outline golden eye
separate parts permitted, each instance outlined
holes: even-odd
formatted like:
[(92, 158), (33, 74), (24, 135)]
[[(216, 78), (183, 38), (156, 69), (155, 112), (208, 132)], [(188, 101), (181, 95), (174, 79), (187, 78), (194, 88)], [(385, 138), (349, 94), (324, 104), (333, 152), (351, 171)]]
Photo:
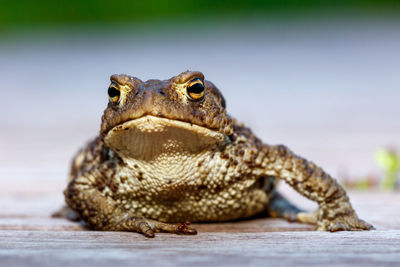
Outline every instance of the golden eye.
[(114, 103), (118, 102), (118, 101), (120, 97), (120, 91), (117, 86), (113, 83), (109, 86), (108, 90), (108, 94), (110, 101)]
[(193, 100), (197, 101), (203, 99), (205, 95), (205, 88), (202, 80), (198, 78), (196, 78), (189, 82), (186, 89), (188, 98), (191, 100)]

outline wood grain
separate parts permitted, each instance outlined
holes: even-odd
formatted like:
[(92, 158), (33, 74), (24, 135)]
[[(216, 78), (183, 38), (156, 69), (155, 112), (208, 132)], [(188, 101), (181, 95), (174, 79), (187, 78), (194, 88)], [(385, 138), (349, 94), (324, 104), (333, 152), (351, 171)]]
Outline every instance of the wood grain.
[(160, 234), (154, 239), (147, 239), (140, 235), (119, 232), (115, 233), (110, 232), (42, 231), (0, 231), (0, 256), (2, 266), (57, 266), (61, 265), (76, 266), (212, 266), (259, 266), (273, 265), (286, 266), (301, 265), (332, 266), (343, 265), (366, 266), (398, 266), (400, 250), (400, 231), (394, 231), (354, 232), (356, 233), (294, 232), (234, 233), (201, 233), (195, 237)]
[[(400, 213), (398, 207), (400, 195), (395, 193), (371, 193), (350, 192), (351, 199), (362, 218), (374, 224), (378, 230), (367, 232), (349, 232), (329, 233), (312, 231), (312, 226), (296, 223), (289, 223), (283, 220), (268, 218), (258, 218), (234, 222), (202, 224), (194, 224), (200, 233), (196, 236), (182, 236), (158, 233), (154, 239), (148, 239), (136, 233), (118, 232), (103, 232), (89, 231), (81, 224), (61, 219), (50, 218), (50, 214), (63, 204), (62, 196), (56, 192), (37, 194), (32, 189), (30, 193), (2, 193), (0, 197), (0, 266), (148, 266), (253, 266), (257, 265), (302, 266), (332, 266), (343, 265), (366, 266), (400, 266)], [(309, 207), (313, 206), (289, 190), (286, 194), (299, 205)]]

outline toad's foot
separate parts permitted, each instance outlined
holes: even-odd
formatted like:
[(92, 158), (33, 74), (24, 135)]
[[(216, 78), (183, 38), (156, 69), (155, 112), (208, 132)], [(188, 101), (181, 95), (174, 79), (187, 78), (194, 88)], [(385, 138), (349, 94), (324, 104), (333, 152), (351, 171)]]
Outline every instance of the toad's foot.
[(277, 218), (281, 218), (285, 219), (290, 222), (294, 222), (305, 223), (313, 225), (316, 225), (318, 220), (317, 218), (318, 214), (318, 210), (311, 212), (306, 212), (298, 208), (277, 192), (276, 191), (271, 199), (269, 206), (267, 211), (270, 217)]
[(274, 192), (271, 198), (267, 211), (270, 217), (277, 218), (282, 218), (287, 220), (290, 222), (296, 222), (305, 223), (309, 224), (316, 225), (318, 220), (317, 218), (318, 214), (318, 210), (311, 212), (306, 212), (298, 208), (290, 202), (278, 192)]
[(275, 191), (272, 196), (270, 200), (270, 202), (267, 209), (267, 212), (271, 218), (281, 218), (285, 219), (290, 222), (294, 222), (296, 221), (301, 222), (303, 221), (299, 220), (298, 214), (303, 214), (304, 212), (291, 203), (284, 197), (279, 193)]
[(74, 211), (68, 207), (66, 206), (64, 206), (58, 210), (50, 215), (52, 216), (50, 217), (55, 218), (65, 218), (72, 221), (79, 221), (80, 219), (79, 214), (78, 214)]
[(126, 230), (131, 230), (136, 231), (143, 234), (147, 237), (153, 238), (157, 232), (171, 233), (181, 235), (197, 235), (197, 230), (189, 226), (190, 222), (174, 224), (165, 223), (153, 220), (147, 219), (143, 217), (130, 217), (127, 222), (128, 229)]
[(318, 220), (317, 225), (317, 230), (322, 231), (328, 231), (332, 232), (341, 231), (351, 231), (372, 230), (376, 229), (372, 225), (358, 218), (354, 211), (349, 214), (338, 214), (333, 218), (323, 218)]
[(299, 222), (315, 225), (316, 225), (318, 220), (317, 219), (317, 211), (313, 211), (315, 212), (300, 212), (296, 214), (296, 220)]

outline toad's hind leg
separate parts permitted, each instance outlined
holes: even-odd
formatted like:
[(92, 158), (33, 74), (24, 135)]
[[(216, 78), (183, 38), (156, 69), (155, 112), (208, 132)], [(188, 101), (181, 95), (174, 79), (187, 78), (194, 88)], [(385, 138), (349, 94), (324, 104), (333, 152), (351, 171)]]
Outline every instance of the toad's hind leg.
[(267, 211), (270, 216), (276, 218), (282, 218), (287, 220), (291, 222), (296, 222), (294, 221), (311, 224), (316, 224), (317, 220), (316, 214), (315, 212), (309, 213), (302, 210), (297, 207), (289, 201), (279, 193), (275, 191), (272, 196), (268, 205)]

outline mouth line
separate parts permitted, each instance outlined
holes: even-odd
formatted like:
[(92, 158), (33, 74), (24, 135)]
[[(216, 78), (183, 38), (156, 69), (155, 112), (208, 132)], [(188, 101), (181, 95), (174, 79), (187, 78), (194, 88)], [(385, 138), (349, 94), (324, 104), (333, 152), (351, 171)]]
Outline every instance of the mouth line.
[(110, 132), (114, 130), (128, 130), (131, 128), (123, 126), (130, 123), (141, 122), (139, 121), (149, 119), (158, 121), (157, 120), (168, 123), (172, 126), (184, 126), (179, 128), (187, 128), (185, 129), (193, 128), (193, 130), (200, 129), (201, 129), (213, 132), (219, 132), (217, 128), (209, 128), (190, 122), (182, 120), (177, 119), (173, 119), (162, 116), (157, 116), (149, 114), (146, 114), (136, 118), (130, 118), (123, 121), (119, 123), (115, 126), (110, 129), (109, 130), (106, 134), (106, 135)]
[(223, 133), (190, 123), (166, 118), (158, 117), (151, 115), (147, 115), (136, 119), (129, 120), (114, 127), (108, 132), (104, 138), (106, 144), (122, 155), (132, 158), (147, 160), (152, 160), (163, 154), (168, 156), (180, 153), (198, 153), (212, 147), (224, 145), (228, 142), (227, 138)]

